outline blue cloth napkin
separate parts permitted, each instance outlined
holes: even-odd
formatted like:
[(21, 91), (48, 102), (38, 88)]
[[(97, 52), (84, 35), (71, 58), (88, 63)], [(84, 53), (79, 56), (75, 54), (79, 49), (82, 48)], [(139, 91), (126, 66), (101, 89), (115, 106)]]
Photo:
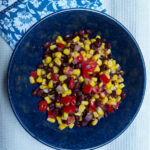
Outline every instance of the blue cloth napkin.
[[(10, 6), (0, 12), (0, 34), (14, 50), (16, 44), (28, 29), (39, 20), (46, 16), (47, 15), (64, 9), (75, 8), (88, 8), (96, 10), (103, 12), (105, 12), (105, 9), (104, 9), (100, 0), (18, 0)], [(6, 7), (8, 4), (7, 0), (2, 0), (0, 5), (5, 4)], [(1, 3), (4, 2), (5, 1), (6, 3)]]

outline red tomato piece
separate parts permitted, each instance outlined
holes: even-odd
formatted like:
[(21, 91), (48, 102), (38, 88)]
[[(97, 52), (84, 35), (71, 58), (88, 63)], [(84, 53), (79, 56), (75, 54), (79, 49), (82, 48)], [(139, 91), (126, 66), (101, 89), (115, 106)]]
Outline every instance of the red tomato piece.
[(89, 84), (88, 84), (84, 86), (82, 90), (84, 93), (89, 94), (90, 94), (92, 90), (92, 86)]
[(73, 69), (72, 68), (68, 66), (69, 67), (65, 67), (63, 71), (64, 73), (64, 74), (68, 75), (72, 75)]
[(121, 102), (120, 100), (119, 102), (116, 102), (118, 103), (114, 106), (113, 107), (114, 109), (118, 109), (119, 105)]
[(84, 56), (80, 55), (78, 57), (77, 55), (77, 59), (79, 62), (83, 62), (83, 57)]
[(63, 48), (65, 47), (65, 45), (61, 43), (60, 44), (59, 42), (58, 47)]
[(46, 111), (48, 106), (47, 102), (44, 100), (43, 100), (39, 102), (39, 110), (42, 112)]
[(37, 77), (37, 71), (32, 71), (31, 73), (30, 71), (30, 76), (35, 77), (33, 78)]
[(114, 108), (112, 107), (108, 107), (106, 110), (107, 112), (112, 113), (114, 110)]
[(97, 65), (97, 62), (93, 61), (92, 59), (88, 59), (88, 60), (83, 62), (83, 69), (89, 72), (93, 72), (95, 69)]
[(95, 101), (91, 101), (89, 107), (89, 111), (93, 111), (91, 112), (96, 111), (96, 106)]
[(103, 75), (102, 73), (99, 77), (102, 82), (107, 83), (110, 81), (108, 77), (103, 73)]
[(53, 73), (52, 72), (51, 77), (54, 81), (59, 81), (59, 77), (58, 79), (59, 75), (57, 74)]
[(62, 97), (60, 101), (60, 103), (67, 104), (75, 105), (76, 100), (76, 96), (65, 96), (67, 97)]
[(70, 106), (65, 106), (62, 111), (70, 114), (74, 114), (75, 112), (75, 106), (69, 105)]
[(96, 86), (92, 88), (92, 92), (96, 94), (100, 93), (99, 90), (98, 86), (96, 84)]
[(48, 113), (47, 116), (48, 114), (48, 118), (55, 118), (56, 120), (57, 115), (53, 113), (49, 110), (47, 113)]
[(72, 90), (73, 89), (75, 85), (75, 81), (73, 77), (72, 76), (69, 82), (69, 86)]
[(75, 117), (73, 116), (69, 116), (66, 121), (65, 123), (68, 125), (75, 122)]

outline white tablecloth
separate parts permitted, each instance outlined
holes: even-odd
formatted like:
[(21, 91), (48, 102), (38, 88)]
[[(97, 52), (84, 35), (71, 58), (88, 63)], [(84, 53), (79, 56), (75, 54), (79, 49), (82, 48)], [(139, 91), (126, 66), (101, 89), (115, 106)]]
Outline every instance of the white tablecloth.
[[(142, 106), (136, 118), (129, 128), (119, 137), (115, 140), (109, 144), (98, 149), (103, 150), (150, 150), (150, 113), (149, 109), (150, 105), (150, 82), (149, 78), (150, 74), (150, 51), (149, 47), (150, 41), (150, 1), (148, 0), (103, 0), (104, 5), (107, 10), (107, 13), (114, 17), (126, 26), (136, 39), (140, 46), (145, 60), (147, 71), (147, 88)], [(0, 38), (0, 150), (49, 150), (52, 149), (42, 144), (30, 136), (23, 128), (19, 123), (14, 115), (9, 103), (6, 90), (6, 73), (8, 64), (12, 51), (10, 48), (2, 38)]]

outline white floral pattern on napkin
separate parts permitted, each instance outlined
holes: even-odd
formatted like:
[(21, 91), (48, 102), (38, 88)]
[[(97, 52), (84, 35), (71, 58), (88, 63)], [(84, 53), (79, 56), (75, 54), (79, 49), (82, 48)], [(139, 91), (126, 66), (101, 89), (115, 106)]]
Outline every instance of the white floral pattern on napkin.
[[(0, 33), (2, 36), (8, 43), (13, 49), (19, 40), (29, 28), (39, 20), (46, 16), (47, 15), (52, 13), (58, 11), (65, 9), (72, 8), (88, 8), (104, 12), (105, 10), (104, 8), (103, 10), (102, 4), (100, 1), (100, 0), (69, 0), (25, 0), (21, 1), (18, 1), (11, 6), (1, 12), (0, 13)], [(1, 0), (4, 1), (10, 1), (8, 0)]]

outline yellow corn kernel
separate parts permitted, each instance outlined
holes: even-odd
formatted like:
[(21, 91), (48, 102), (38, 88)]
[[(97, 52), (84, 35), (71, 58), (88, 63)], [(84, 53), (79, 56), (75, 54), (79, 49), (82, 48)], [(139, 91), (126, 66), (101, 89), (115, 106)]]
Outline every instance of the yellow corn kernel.
[(55, 45), (51, 45), (50, 48), (50, 50), (53, 50), (58, 47)]
[(63, 40), (64, 39), (60, 36), (58, 36), (56, 40), (56, 43), (61, 43)]
[(117, 103), (118, 102), (121, 100), (121, 96), (118, 96), (116, 99)]
[(66, 93), (67, 95), (71, 95), (72, 94), (72, 90), (70, 88)]
[(86, 56), (86, 52), (84, 51), (79, 52), (81, 53), (84, 58)]
[(108, 60), (104, 60), (103, 64), (104, 63), (106, 66), (108, 64)]
[(68, 62), (71, 63), (73, 60), (73, 58), (71, 57)]
[(69, 124), (68, 128), (69, 127), (71, 130), (74, 126), (74, 125), (73, 123)]
[(90, 84), (93, 88), (95, 86), (95, 82), (91, 80), (92, 81), (89, 81)]
[(36, 79), (37, 83), (42, 83), (43, 79), (40, 77), (39, 77)]
[(98, 96), (100, 95), (96, 94), (95, 93), (94, 98), (98, 99), (100, 97)]
[(47, 122), (48, 121), (52, 123), (55, 123), (56, 120), (53, 118), (47, 118)]
[(83, 82), (84, 80), (83, 76), (80, 76), (79, 78), (79, 82)]
[(56, 107), (57, 105), (58, 107), (62, 105), (60, 103), (56, 103)]
[(42, 75), (46, 74), (46, 72), (43, 68), (41, 72)]
[(102, 87), (103, 86), (103, 82), (100, 82), (99, 85), (99, 87)]
[(83, 37), (86, 38), (88, 37), (88, 34), (84, 34)]
[(116, 99), (115, 98), (111, 98), (108, 102), (109, 105), (116, 105)]
[(73, 56), (75, 59), (78, 55), (79, 57), (79, 53), (76, 51), (75, 51)]
[(78, 42), (78, 45), (83, 48), (84, 48), (84, 44), (82, 42)]
[(69, 43), (68, 42), (67, 47), (70, 47), (71, 43)]
[(76, 36), (73, 40), (74, 43), (79, 42), (80, 38), (79, 36)]
[(101, 49), (105, 49), (105, 43), (102, 43), (101, 45)]
[(29, 78), (30, 84), (34, 84), (35, 83), (35, 79), (31, 76)]
[(79, 112), (82, 113), (85, 109), (86, 108), (85, 105), (81, 104), (79, 107)]
[(90, 104), (89, 103), (88, 101), (82, 101), (81, 104), (86, 105)]
[(53, 88), (53, 81), (51, 79), (48, 84), (49, 89), (50, 88)]
[(64, 49), (63, 53), (66, 55), (69, 55), (70, 54), (70, 50), (68, 49)]
[(46, 100), (47, 104), (50, 104), (52, 101), (47, 95), (44, 99)]
[(91, 41), (90, 40), (86, 40), (85, 39), (84, 44), (86, 44), (90, 45), (91, 43)]
[(111, 68), (113, 66), (112, 61), (113, 60), (109, 60), (108, 62), (107, 60), (107, 64), (108, 68)]
[(87, 53), (86, 56), (87, 58), (91, 58), (93, 56), (89, 53)]
[(109, 49), (105, 52), (108, 54), (112, 53), (111, 52), (111, 49)]
[(91, 101), (95, 101), (95, 97), (93, 97), (89, 100)]
[(112, 60), (112, 64), (115, 65), (116, 64), (116, 60)]
[(59, 72), (59, 68), (55, 66), (53, 68), (54, 73), (58, 73)]
[(95, 82), (97, 82), (97, 78), (96, 77), (92, 77), (91, 80)]
[(106, 84), (106, 89), (111, 89), (112, 85), (112, 83), (110, 82)]
[(76, 75), (72, 75), (71, 78), (72, 76), (75, 80), (76, 79)]
[(64, 130), (67, 126), (66, 124), (60, 124), (59, 127), (60, 130)]
[(115, 81), (119, 78), (118, 77), (115, 73), (115, 76), (114, 74), (112, 80)]
[(46, 79), (43, 79), (42, 81), (42, 85), (45, 85), (46, 83)]
[(89, 53), (92, 55), (94, 54), (94, 50), (92, 48)]
[(122, 83), (120, 84), (119, 85), (120, 90), (121, 89), (125, 87), (126, 86)]
[(59, 58), (55, 58), (54, 61), (56, 64), (60, 66), (61, 64), (61, 60)]
[(37, 75), (40, 76), (42, 75), (42, 69), (37, 69)]
[(95, 72), (100, 72), (100, 67), (97, 65), (94, 71)]
[(62, 57), (62, 53), (60, 52), (56, 52), (55, 55), (55, 57), (61, 58)]
[(100, 67), (102, 65), (102, 61), (99, 59), (98, 58), (97, 63)]
[(68, 44), (64, 41), (60, 42), (65, 45)]
[(58, 115), (56, 118), (58, 122), (59, 125), (63, 124), (62, 123), (62, 121), (60, 117)]
[(92, 38), (94, 39), (91, 39), (92, 44), (93, 43), (96, 42), (96, 39)]
[(48, 89), (47, 85), (40, 85), (40, 89)]
[(96, 38), (101, 39), (100, 35), (97, 35)]
[(63, 93), (62, 96), (63, 97), (67, 96), (67, 93)]
[(104, 115), (104, 111), (99, 107), (97, 109), (97, 113), (100, 115)]
[(91, 123), (94, 127), (98, 122), (98, 120), (96, 119), (91, 122)]
[(97, 61), (100, 57), (100, 56), (101, 55), (97, 54), (92, 57), (93, 59), (93, 60)]
[(62, 87), (65, 92), (69, 91), (68, 90), (67, 84), (63, 83), (65, 84), (62, 84)]
[(106, 104), (108, 102), (108, 98), (105, 96), (102, 100), (102, 104)]
[(101, 97), (105, 98), (103, 97), (105, 97), (105, 93), (103, 92), (101, 92)]
[(112, 90), (111, 89), (107, 89), (107, 93), (110, 94), (112, 93)]
[(47, 75), (47, 79), (51, 79), (51, 73), (48, 73)]
[(97, 112), (93, 112), (93, 116), (96, 118), (99, 116)]
[(80, 75), (80, 69), (74, 69), (73, 72), (74, 75)]
[(116, 94), (119, 95), (122, 93), (122, 90), (118, 88), (117, 90), (116, 88)]
[(62, 116), (62, 118), (63, 120), (67, 120), (68, 116), (68, 113), (64, 112)]
[(60, 75), (59, 78), (60, 81), (63, 82), (65, 82), (63, 81), (67, 79), (67, 76), (65, 75)]
[(52, 61), (49, 65), (49, 67), (51, 67), (52, 68), (54, 64)]
[(81, 116), (81, 114), (82, 113), (79, 112), (75, 113), (75, 116)]
[(85, 45), (85, 50), (88, 51), (90, 50), (90, 45), (86, 44)]
[(119, 83), (123, 82), (125, 80), (122, 78), (120, 78), (116, 81)]
[(48, 65), (52, 60), (53, 59), (49, 56), (47, 56), (45, 60), (45, 61)]

